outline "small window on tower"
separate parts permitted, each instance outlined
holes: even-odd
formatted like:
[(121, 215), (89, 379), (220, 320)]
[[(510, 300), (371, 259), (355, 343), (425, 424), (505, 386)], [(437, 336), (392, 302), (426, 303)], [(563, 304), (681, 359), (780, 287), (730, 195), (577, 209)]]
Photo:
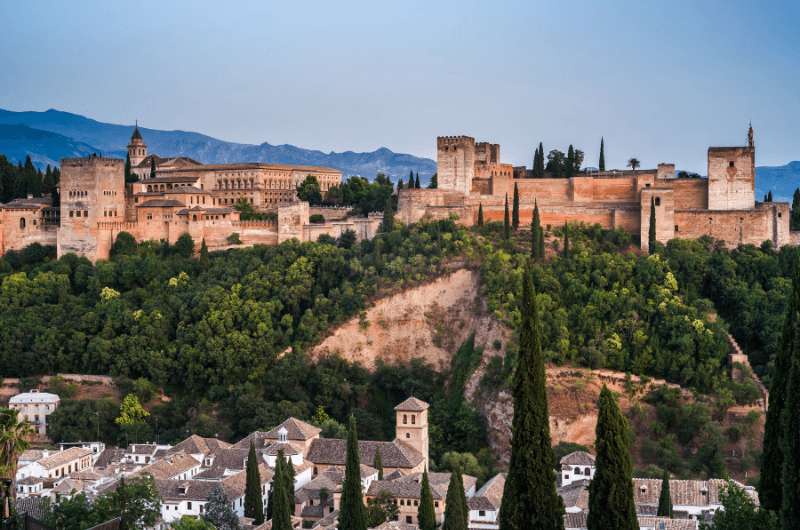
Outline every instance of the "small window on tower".
[(735, 164), (734, 161), (729, 161), (729, 167), (733, 168), (734, 166), (735, 168)]
[(660, 197), (656, 197), (655, 200), (655, 206), (660, 206), (661, 204)]

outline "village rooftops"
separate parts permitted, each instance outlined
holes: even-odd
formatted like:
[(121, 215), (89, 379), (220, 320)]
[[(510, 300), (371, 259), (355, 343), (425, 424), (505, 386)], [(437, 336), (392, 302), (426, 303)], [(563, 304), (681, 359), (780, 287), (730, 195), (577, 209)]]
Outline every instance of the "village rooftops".
[(0, 209), (16, 209), (21, 210), (38, 209), (52, 206), (52, 201), (50, 197), (35, 197), (33, 198), (17, 198), (4, 204), (0, 204)]
[(174, 453), (183, 452), (187, 454), (201, 454), (206, 455), (218, 449), (225, 449), (231, 447), (231, 444), (220, 440), (216, 438), (207, 438), (196, 435), (191, 435), (171, 448), (169, 452)]
[[(244, 495), (246, 486), (246, 471), (241, 471), (220, 481), (200, 480), (156, 480), (156, 486), (163, 501), (180, 501), (185, 500), (206, 501), (211, 493), (217, 485), (221, 485), (225, 493), (231, 501)], [(262, 484), (270, 482), (273, 478), (274, 472), (264, 464), (259, 464), (259, 472)]]
[(294, 417), (290, 417), (280, 424), (266, 433), (264, 437), (271, 440), (276, 440), (280, 439), (280, 431), (282, 428), (286, 430), (286, 440), (304, 441), (319, 437), (322, 429)]
[(92, 456), (92, 451), (91, 450), (78, 447), (73, 447), (63, 451), (59, 451), (51, 454), (37, 461), (37, 463), (45, 469), (53, 469), (86, 456)]
[[(360, 462), (374, 463), (376, 454), (379, 448), (380, 450), (383, 467), (396, 468), (413, 468), (423, 461), (423, 455), (415, 449), (399, 440), (391, 442), (377, 441), (358, 441)], [(329, 439), (321, 438), (312, 440), (306, 459), (316, 464), (340, 465), (344, 466), (346, 462), (346, 441), (341, 439)]]
[(168, 479), (173, 478), (200, 465), (200, 464), (194, 457), (184, 453), (176, 453), (146, 466), (138, 472), (142, 474), (148, 474), (157, 479)]
[[(158, 173), (167, 172), (171, 173), (205, 171), (215, 171), (254, 170), (263, 169), (299, 171), (318, 172), (341, 173), (339, 169), (321, 166), (281, 164), (274, 164), (253, 162), (249, 163), (213, 164), (200, 165), (196, 167), (180, 167), (157, 169)], [(149, 182), (153, 179), (143, 179), (143, 181)]]
[(570, 453), (561, 458), (560, 463), (563, 466), (595, 466), (595, 457), (589, 453), (582, 451), (576, 451), (571, 453)]
[[(415, 473), (410, 475), (405, 476), (392, 480), (377, 480), (372, 482), (369, 487), (367, 495), (374, 497), (378, 496), (382, 492), (386, 492), (391, 496), (395, 498), (405, 498), (416, 499), (420, 498), (422, 473)], [(428, 473), (432, 496), (434, 500), (441, 500), (446, 499), (451, 473)], [(465, 492), (474, 488), (477, 480), (475, 477), (468, 475), (462, 475)]]
[[(669, 480), (671, 500), (675, 507), (682, 506), (702, 507), (707, 506), (721, 506), (720, 494), (727, 485), (727, 481), (720, 479), (711, 479), (706, 481), (700, 480)], [(650, 479), (634, 478), (634, 497), (636, 505), (658, 505), (661, 488), (661, 479)], [(752, 488), (747, 488), (734, 480), (733, 484), (741, 488), (748, 494), (755, 504), (759, 504), (758, 496)]]
[(429, 408), (429, 404), (412, 396), (407, 399), (396, 406), (394, 410), (398, 411), (417, 412), (421, 412)]

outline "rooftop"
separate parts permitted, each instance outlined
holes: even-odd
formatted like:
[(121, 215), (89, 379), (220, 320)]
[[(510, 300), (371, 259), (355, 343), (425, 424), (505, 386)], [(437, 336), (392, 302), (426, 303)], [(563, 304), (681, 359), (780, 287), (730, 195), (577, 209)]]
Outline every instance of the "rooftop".
[(398, 411), (421, 412), (429, 408), (429, 404), (412, 396), (407, 399), (396, 406), (394, 410)]
[(92, 456), (92, 451), (91, 450), (78, 447), (73, 447), (63, 451), (59, 451), (51, 454), (37, 461), (37, 463), (46, 469), (53, 469), (86, 456)]
[[(380, 449), (383, 466), (391, 468), (412, 468), (423, 461), (423, 455), (413, 448), (397, 440), (392, 442), (374, 441), (358, 441), (360, 461), (369, 464), (374, 463), (376, 452)], [(329, 439), (322, 438), (313, 440), (306, 459), (316, 464), (345, 465), (346, 455), (346, 441), (341, 439)]]
[(59, 396), (55, 394), (44, 392), (40, 392), (37, 390), (33, 390), (28, 392), (18, 394), (10, 398), (9, 404), (28, 404), (51, 403), (58, 403), (60, 400)]
[(561, 465), (576, 466), (595, 466), (595, 457), (589, 453), (582, 451), (576, 451), (571, 453), (570, 453), (561, 458), (560, 463)]
[(319, 436), (321, 429), (308, 423), (293, 417), (290, 417), (279, 425), (266, 433), (265, 438), (273, 440), (279, 439), (278, 431), (282, 428), (286, 429), (287, 440), (305, 441)]

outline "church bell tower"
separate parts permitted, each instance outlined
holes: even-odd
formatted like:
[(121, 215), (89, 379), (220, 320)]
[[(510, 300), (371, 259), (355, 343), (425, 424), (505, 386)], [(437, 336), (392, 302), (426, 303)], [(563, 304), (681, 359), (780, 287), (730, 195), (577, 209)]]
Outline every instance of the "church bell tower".
[(396, 415), (396, 440), (405, 443), (418, 451), (423, 457), (423, 469), (427, 469), (429, 465), (428, 409), (429, 404), (414, 397), (410, 397), (395, 407)]
[(127, 147), (131, 165), (135, 167), (147, 156), (147, 147), (138, 128), (138, 121), (133, 131), (130, 142)]

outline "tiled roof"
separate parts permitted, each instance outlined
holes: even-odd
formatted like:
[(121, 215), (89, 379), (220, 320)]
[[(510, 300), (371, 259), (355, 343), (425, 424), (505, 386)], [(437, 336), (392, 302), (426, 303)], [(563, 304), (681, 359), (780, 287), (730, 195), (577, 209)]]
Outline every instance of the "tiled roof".
[(699, 521), (691, 519), (672, 519), (664, 517), (638, 517), (639, 525), (641, 529), (668, 530), (697, 530)]
[(564, 526), (565, 530), (581, 530), (586, 529), (587, 521), (587, 512), (581, 512), (577, 513), (564, 513)]
[[(264, 169), (298, 171), (323, 172), (342, 173), (338, 169), (320, 166), (297, 165), (283, 164), (255, 163), (233, 163), (231, 164), (211, 164), (201, 165), (195, 168), (164, 168), (163, 171), (170, 173), (182, 171), (212, 171), (253, 170)], [(160, 174), (163, 170), (159, 170)]]
[(281, 451), (284, 457), (301, 454), (303, 453), (303, 449), (299, 448), (293, 444), (286, 442), (275, 442), (277, 443), (270, 444), (267, 448), (263, 450), (263, 453), (270, 456), (277, 456)]
[(467, 501), (468, 506), (469, 510), (475, 510), (494, 511), (498, 509), (485, 497), (475, 495), (477, 496), (470, 497)]
[[(174, 183), (179, 183), (196, 182), (200, 178), (196, 176), (176, 175), (171, 175), (169, 176), (157, 176), (153, 178), (148, 178), (142, 179), (137, 182), (143, 184)], [(170, 191), (169, 189), (164, 191)], [(149, 166), (149, 162), (147, 165)]]
[(158, 446), (154, 444), (130, 444), (126, 449), (126, 453), (133, 454), (152, 455), (158, 450)]
[(475, 498), (476, 505), (479, 503), (484, 506), (488, 505), (492, 508), (472, 508), (472, 503), (469, 509), (495, 510), (499, 510), (502, 500), (505, 481), (505, 474), (499, 473), (487, 481), (476, 493), (470, 500), (470, 504)]
[(566, 508), (578, 508), (582, 510), (588, 510), (588, 487), (589, 481), (580, 481), (558, 489), (558, 492), (561, 497)]
[(373, 530), (417, 530), (420, 528), (416, 525), (402, 522), (398, 521), (387, 521), (372, 529)]
[(561, 465), (580, 466), (595, 466), (595, 457), (589, 453), (582, 451), (576, 451), (571, 453), (570, 453), (561, 458), (560, 463)]
[(45, 518), (47, 505), (45, 503), (45, 498), (43, 497), (30, 496), (23, 498), (17, 498), (15, 504), (17, 513), (22, 514), (26, 513), (35, 518), (41, 520)]
[[(372, 481), (368, 490), (367, 495), (374, 497), (384, 491), (388, 492), (392, 497), (399, 498), (420, 498), (422, 473), (414, 473), (394, 480)], [(450, 481), (450, 473), (429, 473), (429, 481), (433, 499), (438, 500), (445, 499)], [(474, 487), (476, 481), (475, 477), (468, 475), (461, 475), (464, 483), (465, 492)]]
[(394, 410), (398, 411), (421, 412), (429, 408), (429, 404), (412, 396), (407, 399), (396, 406)]
[(186, 205), (180, 201), (173, 199), (152, 199), (147, 201), (137, 204), (137, 207), (141, 208), (160, 207), (183, 207)]
[[(721, 504), (720, 493), (727, 485), (727, 481), (720, 479), (711, 479), (707, 481), (697, 480), (670, 480), (670, 492), (673, 506), (694, 506), (701, 507)], [(633, 478), (635, 504), (658, 504), (661, 488), (661, 479), (647, 479)], [(732, 482), (746, 491), (757, 505), (759, 499), (752, 488), (745, 488), (741, 483)]]
[(189, 454), (202, 454), (206, 455), (219, 448), (227, 448), (231, 446), (230, 444), (215, 438), (205, 438), (198, 435), (191, 435), (171, 448), (169, 452), (183, 452)]
[(191, 469), (199, 466), (199, 462), (193, 457), (182, 452), (173, 454), (146, 466), (140, 470), (140, 473), (150, 475), (156, 479), (169, 479), (177, 476)]
[(282, 428), (285, 428), (287, 432), (287, 439), (292, 440), (305, 441), (319, 436), (321, 429), (308, 423), (291, 416), (279, 425), (269, 431), (265, 435), (266, 438), (275, 440), (279, 439), (278, 431)]
[(59, 396), (53, 393), (41, 392), (35, 391), (37, 392), (27, 392), (18, 394), (11, 397), (8, 404), (23, 404), (56, 403), (60, 401)]
[[(423, 456), (415, 449), (397, 440), (392, 442), (372, 441), (358, 441), (360, 462), (374, 463), (376, 453), (379, 448), (384, 467), (413, 468), (423, 461)], [(346, 455), (346, 441), (341, 439), (329, 439), (322, 438), (313, 440), (306, 459), (316, 464), (345, 465)]]
[(106, 447), (99, 455), (95, 463), (95, 467), (100, 468), (106, 467), (113, 464), (119, 463), (124, 459), (125, 450), (120, 448), (112, 447)]
[(28, 449), (24, 451), (20, 454), (19, 461), (33, 462), (43, 458), (44, 454), (44, 450)]
[(62, 451), (56, 452), (37, 461), (37, 463), (46, 469), (52, 469), (92, 454), (91, 450), (77, 447), (73, 447)]
[[(221, 484), (226, 494), (231, 501), (244, 495), (246, 480), (246, 472), (242, 471), (220, 481), (198, 480), (156, 480), (156, 486), (161, 497), (164, 501), (187, 500), (193, 500), (202, 501), (206, 500), (217, 484)], [(259, 469), (262, 484), (270, 482), (274, 474), (266, 465), (260, 464)]]

